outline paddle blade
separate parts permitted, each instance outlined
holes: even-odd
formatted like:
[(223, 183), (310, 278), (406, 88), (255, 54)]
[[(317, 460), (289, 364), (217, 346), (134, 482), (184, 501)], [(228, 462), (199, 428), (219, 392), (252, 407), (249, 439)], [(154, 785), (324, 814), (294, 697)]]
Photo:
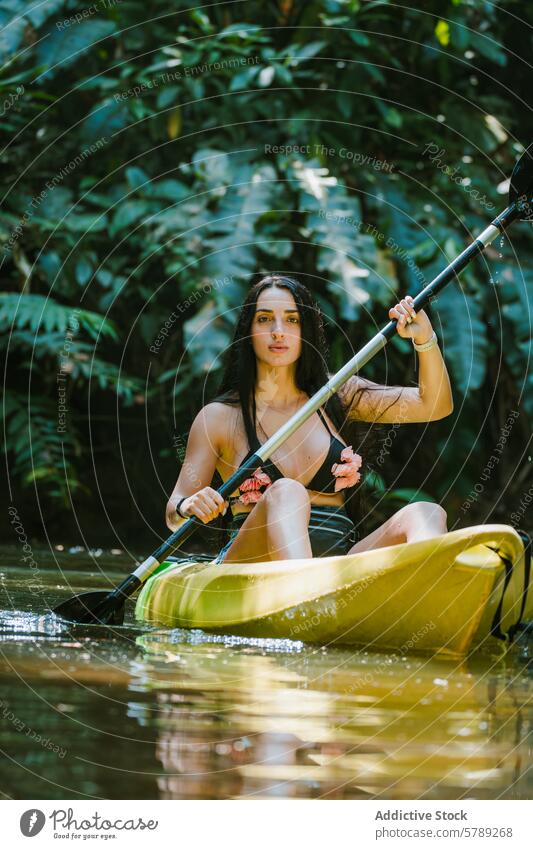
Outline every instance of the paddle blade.
[(525, 221), (533, 221), (533, 145), (530, 145), (524, 152), (514, 167), (510, 180), (509, 198), (509, 202), (513, 203), (521, 197), (523, 200), (523, 210), (520, 216), (520, 220)]
[(110, 591), (88, 591), (59, 604), (52, 610), (55, 615), (70, 622), (82, 624), (105, 624), (122, 625), (124, 620), (124, 599), (112, 598)]

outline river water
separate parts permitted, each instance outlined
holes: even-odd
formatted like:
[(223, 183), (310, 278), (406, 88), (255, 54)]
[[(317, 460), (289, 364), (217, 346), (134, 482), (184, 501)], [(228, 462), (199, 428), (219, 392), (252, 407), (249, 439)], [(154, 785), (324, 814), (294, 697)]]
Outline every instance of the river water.
[(187, 799), (267, 798), (390, 799), (530, 799), (533, 794), (531, 771), (533, 667), (530, 660), (533, 643), (524, 635), (506, 655), (492, 648), (457, 662), (424, 656), (387, 655), (351, 648), (322, 648), (297, 642), (212, 636), (196, 631), (150, 629), (135, 622), (130, 607), (123, 628), (68, 626), (45, 611), (82, 589), (109, 588), (130, 571), (131, 562), (120, 556), (33, 552), (40, 571), (29, 580), (28, 571), (20, 568), (20, 550), (1, 548), (2, 597), (0, 627), (0, 722), (3, 763), (1, 787), (4, 797), (19, 799)]

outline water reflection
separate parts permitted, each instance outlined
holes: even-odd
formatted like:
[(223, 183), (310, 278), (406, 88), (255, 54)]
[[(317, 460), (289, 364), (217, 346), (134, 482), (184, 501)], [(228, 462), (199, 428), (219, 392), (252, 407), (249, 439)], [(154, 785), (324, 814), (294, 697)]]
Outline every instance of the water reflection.
[(472, 798), (531, 798), (529, 731), (532, 719), (530, 649), (527, 641), (507, 655), (475, 655), (460, 662), (419, 656), (385, 655), (350, 649), (322, 649), (299, 642), (205, 635), (201, 632), (149, 630), (130, 620), (121, 628), (68, 626), (45, 611), (76, 589), (99, 585), (100, 576), (63, 569), (59, 575), (52, 566), (41, 571), (42, 591), (37, 600), (11, 571), (0, 617), (0, 702), (1, 746), (9, 764), (2, 790), (13, 798), (326, 798), (449, 799)]
[(154, 663), (142, 684), (158, 695), (155, 705), (142, 711), (142, 722), (159, 730), (157, 754), (167, 774), (162, 790), (167, 798), (182, 798), (193, 783), (199, 793), (205, 779), (208, 798), (214, 782), (231, 781), (230, 795), (348, 798), (490, 798), (504, 794), (516, 799), (526, 750), (519, 731), (523, 718), (519, 700), (529, 692), (529, 679), (509, 676), (505, 660), (465, 661), (459, 664), (441, 660), (302, 648), (299, 652), (260, 652), (259, 647), (185, 644), (182, 633), (163, 632), (137, 638)]

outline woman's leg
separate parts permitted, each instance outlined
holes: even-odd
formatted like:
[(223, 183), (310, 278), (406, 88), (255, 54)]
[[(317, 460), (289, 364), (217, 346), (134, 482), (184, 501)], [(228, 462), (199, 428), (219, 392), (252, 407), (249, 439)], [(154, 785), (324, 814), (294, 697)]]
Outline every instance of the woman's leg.
[(438, 504), (430, 502), (414, 502), (400, 509), (378, 528), (355, 544), (348, 553), (353, 554), (382, 547), (422, 540), (445, 534), (447, 530), (447, 515), (445, 510)]
[(310, 511), (310, 502), (308, 492), (300, 482), (286, 478), (273, 481), (243, 523), (224, 558), (223, 563), (246, 563), (285, 559), (312, 558), (312, 553), (308, 530)]

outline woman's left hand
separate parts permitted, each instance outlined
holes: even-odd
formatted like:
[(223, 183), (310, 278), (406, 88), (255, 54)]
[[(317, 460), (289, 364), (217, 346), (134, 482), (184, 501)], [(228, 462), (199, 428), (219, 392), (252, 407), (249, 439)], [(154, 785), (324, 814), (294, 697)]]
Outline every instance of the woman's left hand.
[(432, 334), (433, 330), (431, 323), (426, 313), (422, 309), (417, 313), (413, 307), (414, 300), (410, 295), (406, 295), (406, 297), (389, 310), (389, 318), (397, 320), (396, 328), (399, 335), (403, 338), (411, 338), (416, 344), (421, 344), (429, 340)]

